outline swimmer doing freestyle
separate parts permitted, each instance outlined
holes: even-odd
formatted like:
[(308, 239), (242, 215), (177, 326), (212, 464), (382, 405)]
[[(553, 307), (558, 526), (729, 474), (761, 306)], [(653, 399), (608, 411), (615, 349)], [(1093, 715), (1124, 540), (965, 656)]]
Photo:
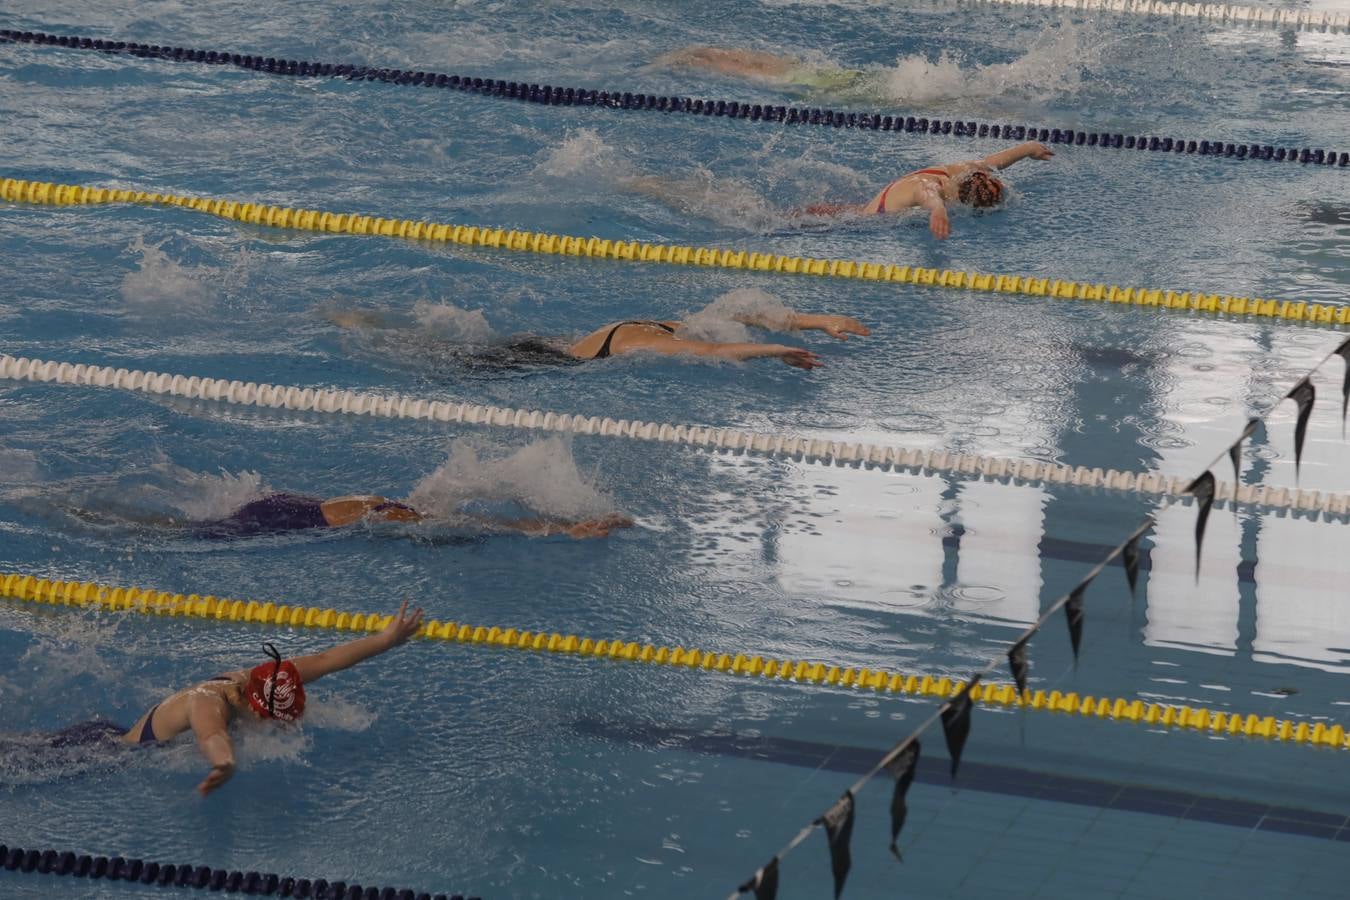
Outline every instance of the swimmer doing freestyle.
[[(825, 365), (817, 354), (804, 348), (772, 343), (709, 341), (684, 336), (685, 322), (677, 320), (630, 320), (606, 325), (577, 340), (556, 341), (552, 339), (527, 336), (500, 346), (483, 348), (478, 354), (481, 360), (508, 365), (512, 363), (577, 363), (642, 352), (673, 356), (681, 355), (739, 361), (772, 357), (796, 368), (810, 370)], [(747, 312), (730, 315), (731, 320), (744, 325), (784, 331), (818, 330), (841, 340), (848, 340), (850, 335), (867, 336), (871, 331), (855, 318), (841, 315), (800, 313), (784, 309), (774, 314)], [(382, 315), (363, 310), (329, 312), (328, 319), (345, 329), (371, 328), (380, 329), (391, 327)]]
[[(230, 538), (315, 528), (339, 528), (363, 521), (420, 522), (428, 518), (407, 504), (373, 495), (357, 495), (323, 499), (290, 492), (274, 492), (243, 505), (222, 519), (194, 524), (196, 531), (206, 537)], [(487, 530), (509, 530), (536, 537), (564, 534), (577, 539), (607, 536), (611, 529), (632, 526), (632, 519), (617, 513), (580, 521), (569, 521), (539, 517), (523, 519), (509, 519), (472, 516), (471, 521)]]
[(236, 766), (233, 742), (228, 729), (238, 719), (292, 723), (302, 718), (306, 704), (305, 685), (399, 646), (418, 633), (424, 612), (419, 608), (409, 613), (405, 601), (380, 633), (359, 638), (318, 653), (285, 660), (270, 644), (263, 644), (271, 660), (254, 667), (220, 674), (170, 695), (139, 718), (129, 730), (103, 718), (69, 727), (47, 739), (51, 748), (80, 747), (113, 740), (133, 745), (155, 745), (168, 742), (190, 730), (211, 769), (196, 789), (204, 796), (216, 790), (233, 776)]

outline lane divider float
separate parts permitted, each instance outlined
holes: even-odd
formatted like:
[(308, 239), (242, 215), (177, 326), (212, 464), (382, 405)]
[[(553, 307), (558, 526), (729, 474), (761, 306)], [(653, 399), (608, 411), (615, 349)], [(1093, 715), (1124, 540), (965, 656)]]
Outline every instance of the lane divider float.
[(463, 895), (432, 894), (405, 889), (367, 887), (339, 880), (297, 878), (253, 871), (245, 872), (185, 864), (177, 865), (116, 856), (94, 856), (68, 851), (26, 849), (0, 844), (0, 867), (8, 871), (29, 874), (46, 874), (98, 880), (137, 882), (142, 884), (268, 896), (307, 898), (318, 900), (467, 900)]
[[(846, 112), (830, 109), (695, 98), (570, 87), (422, 71), (295, 60), (218, 51), (15, 30), (0, 30), (0, 42), (35, 44), (167, 60), (231, 66), (280, 76), (332, 78), (454, 90), (479, 96), (553, 106), (584, 106), (629, 110), (643, 110), (752, 121), (766, 124), (811, 125), (869, 131), (1042, 142), (1092, 148), (1219, 156), (1230, 158), (1344, 167), (1350, 164), (1350, 152), (1316, 148), (1282, 147), (1244, 141), (1202, 140), (1007, 124), (997, 124), (896, 114)], [(1294, 11), (1272, 11), (1297, 21)]]
[(1172, 0), (930, 0), (934, 6), (1019, 6), (1068, 11), (1095, 11), (1156, 16), (1177, 19), (1195, 19), (1246, 25), (1317, 31), (1350, 31), (1350, 13), (1319, 10), (1265, 7), (1243, 4), (1176, 2)]
[[(422, 639), (676, 667), (746, 677), (869, 690), (887, 694), (950, 698), (964, 688), (961, 679), (912, 675), (799, 660), (785, 660), (639, 643), (431, 620), (417, 632)], [(44, 606), (90, 607), (109, 612), (119, 611), (173, 618), (210, 619), (252, 624), (375, 633), (387, 626), (392, 616), (203, 596), (39, 578), (19, 573), (0, 573), (0, 596)], [(1350, 750), (1350, 736), (1342, 725), (1302, 722), (1193, 707), (1038, 690), (1020, 693), (1014, 685), (983, 682), (971, 690), (971, 698), (985, 706), (1050, 711), (1085, 717), (1199, 731), (1215, 735), (1234, 735)]]
[[(303, 388), (16, 357), (0, 354), (0, 379), (94, 387), (271, 409), (431, 421), (633, 439), (829, 464), (963, 476), (1038, 485), (1068, 485), (1160, 496), (1189, 503), (1191, 478), (1066, 465), (1042, 461), (809, 438), (698, 425), (660, 423), (525, 410), (467, 403), (355, 391)], [(1216, 482), (1215, 502), (1320, 514), (1330, 521), (1344, 521), (1350, 514), (1350, 494)]]
[(787, 256), (771, 253), (672, 245), (429, 222), (300, 209), (186, 195), (102, 188), (5, 178), (0, 180), (0, 200), (61, 207), (120, 203), (186, 209), (249, 224), (313, 232), (381, 236), (549, 255), (634, 261), (887, 282), (994, 293), (1008, 293), (1124, 305), (1342, 326), (1350, 324), (1350, 305), (1335, 305), (1198, 292), (1135, 288), (1024, 276), (945, 270), (860, 261)]

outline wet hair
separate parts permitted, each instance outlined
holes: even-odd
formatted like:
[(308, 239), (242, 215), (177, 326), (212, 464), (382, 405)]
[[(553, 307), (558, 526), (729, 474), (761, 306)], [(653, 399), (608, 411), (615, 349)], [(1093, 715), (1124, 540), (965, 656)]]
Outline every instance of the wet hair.
[(988, 208), (996, 206), (1003, 198), (1003, 186), (1001, 181), (984, 172), (976, 171), (971, 173), (960, 182), (958, 188), (958, 197), (961, 202), (977, 208)]

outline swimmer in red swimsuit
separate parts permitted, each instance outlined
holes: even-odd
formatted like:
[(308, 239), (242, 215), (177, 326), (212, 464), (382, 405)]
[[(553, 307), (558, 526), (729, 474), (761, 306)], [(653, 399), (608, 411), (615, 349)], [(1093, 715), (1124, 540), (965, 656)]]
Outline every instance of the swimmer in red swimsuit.
[(992, 170), (1002, 170), (1023, 159), (1050, 160), (1055, 153), (1035, 140), (993, 154), (980, 160), (922, 169), (908, 174), (888, 184), (867, 204), (821, 203), (805, 207), (801, 212), (808, 215), (832, 216), (850, 212), (866, 215), (882, 215), (898, 213), (914, 207), (922, 207), (929, 211), (930, 230), (937, 239), (947, 239), (951, 230), (946, 206), (948, 202), (956, 201), (978, 208), (994, 207), (1004, 198), (1005, 184), (992, 174)]

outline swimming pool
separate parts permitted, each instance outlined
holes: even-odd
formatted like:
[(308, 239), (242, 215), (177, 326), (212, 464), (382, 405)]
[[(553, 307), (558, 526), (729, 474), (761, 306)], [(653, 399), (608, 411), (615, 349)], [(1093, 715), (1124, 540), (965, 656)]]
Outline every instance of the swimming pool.
[[(77, 387), (0, 382), (0, 571), (381, 612), (409, 595), (440, 619), (961, 678), (996, 654), (1159, 503), (1139, 494), (709, 453), (664, 444), (267, 410)], [(1304, 325), (1024, 296), (519, 254), (243, 225), (182, 210), (4, 204), (0, 224), (9, 287), (0, 315), (5, 354), (279, 384), (359, 389), (654, 422), (695, 423), (1191, 477), (1342, 336)], [(523, 104), (380, 84), (308, 80), (49, 48), (0, 45), (6, 162), (0, 176), (191, 194), (466, 224), (1343, 304), (1347, 286), (1344, 170), (1072, 147), (1010, 170), (1013, 202), (989, 217), (956, 216), (952, 240), (933, 242), (920, 218), (799, 228), (782, 213), (798, 203), (867, 195), (903, 171), (1002, 148), (1000, 142)], [(428, 641), (317, 685), (304, 733), (244, 732), (236, 781), (205, 802), (190, 794), (202, 768), (194, 748), (178, 744), (123, 760), (3, 767), (0, 841), (484, 896), (726, 896), (935, 706), (931, 699)], [(25, 7), (0, 26), (560, 84), (1226, 140), (1346, 148), (1347, 36), (1091, 13), (766, 2), (729, 15), (717, 4), (400, 6), (235, 3), (202, 8), (169, 3)], [(1344, 752), (1079, 717), (978, 709), (955, 791), (937, 732), (928, 732), (899, 865), (885, 852), (887, 787), (875, 782), (859, 799), (848, 897), (1338, 895), (1346, 845)], [(1137, 601), (1112, 566), (1093, 588), (1078, 669), (1056, 621), (1033, 644), (1033, 686), (1346, 726), (1350, 618), (1340, 606), (1345, 522), (1253, 509), (1213, 511), (1197, 585), (1188, 506), (1161, 511)], [(0, 607), (0, 731), (54, 728), (100, 713), (130, 722), (171, 688), (258, 659), (263, 639), (300, 653), (332, 642), (330, 633), (6, 604)], [(827, 366), (808, 374), (768, 361), (740, 367), (624, 358), (582, 369), (481, 369), (455, 362), (455, 350), (493, 334), (579, 335), (610, 320), (685, 316), (734, 291), (760, 291), (797, 309), (857, 315), (874, 333), (846, 344), (809, 337)], [(619, 508), (639, 524), (602, 542), (367, 529), (222, 544), (133, 523), (152, 514), (218, 515), (267, 486), (330, 495), (362, 490), (572, 516)], [(860, 97), (805, 97), (788, 86), (650, 67), (656, 56), (689, 43), (756, 47), (873, 73)], [(1345, 491), (1336, 360), (1323, 371), (1298, 487)], [(1244, 481), (1293, 487), (1292, 404), (1283, 405), (1247, 452)], [(4, 896), (163, 896), (161, 888), (1, 874)], [(783, 860), (783, 896), (819, 896), (830, 884), (821, 836)], [(684, 194), (674, 205), (621, 189), (625, 178), (677, 178)], [(383, 314), (400, 328), (340, 330), (330, 316), (354, 309)]]

